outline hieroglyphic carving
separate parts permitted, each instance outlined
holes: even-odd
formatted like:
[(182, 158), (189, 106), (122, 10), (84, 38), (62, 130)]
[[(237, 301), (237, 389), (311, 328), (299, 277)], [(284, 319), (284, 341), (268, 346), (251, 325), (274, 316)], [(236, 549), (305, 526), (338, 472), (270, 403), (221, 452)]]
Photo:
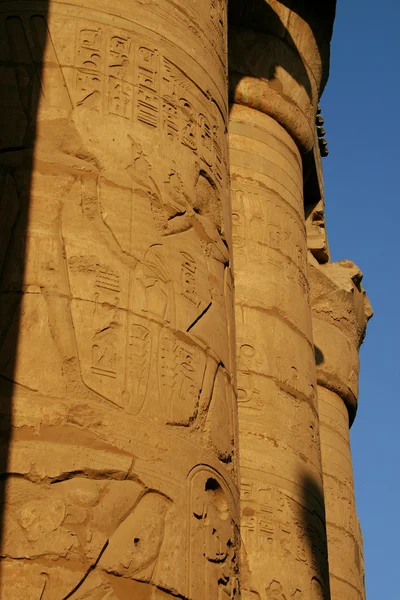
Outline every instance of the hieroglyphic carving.
[[(181, 143), (195, 153), (213, 171), (217, 183), (222, 185), (226, 172), (226, 164), (221, 142), (225, 130), (220, 113), (215, 104), (203, 93), (199, 94), (199, 90), (182, 70), (174, 64), (156, 47), (132, 36), (123, 30), (88, 23), (87, 27), (81, 27), (77, 32), (75, 94), (75, 104), (128, 119), (150, 129), (162, 133), (174, 144)], [(225, 3), (217, 0), (213, 9), (216, 24), (221, 27)]]
[(76, 63), (76, 105), (103, 112), (104, 108), (110, 113), (127, 118), (131, 118), (132, 112), (133, 74), (132, 55), (132, 39), (124, 33), (114, 34), (99, 27), (88, 26), (87, 28), (79, 28), (77, 34)]
[(231, 494), (226, 484), (216, 472), (209, 468), (203, 467), (198, 467), (190, 474), (189, 485), (190, 500), (189, 505), (189, 542), (190, 548), (189, 571), (189, 597), (195, 600), (226, 600), (236, 598), (238, 590), (236, 579), (237, 571), (237, 533), (234, 512), (235, 510)]
[(213, 150), (212, 129), (211, 125), (208, 119), (205, 115), (201, 114), (199, 116), (200, 142), (200, 155), (203, 161), (209, 166), (211, 166), (213, 161)]
[[(238, 384), (240, 404), (240, 409), (249, 415), (254, 411), (265, 413), (267, 401), (278, 394), (284, 397), (287, 392), (291, 393), (293, 397), (307, 399), (309, 403), (315, 403), (315, 388), (310, 382), (314, 366), (313, 356), (304, 350), (308, 348), (308, 343), (299, 336), (288, 336), (288, 326), (273, 315), (261, 314), (250, 307), (244, 306), (236, 313), (238, 372)], [(263, 333), (269, 326), (271, 333), (268, 343)], [(280, 352), (279, 347), (285, 338), (285, 352)], [(271, 386), (271, 380), (276, 383), (276, 391), (275, 385)], [(262, 328), (256, 326), (262, 324)]]
[(267, 600), (303, 600), (303, 594), (301, 590), (297, 589), (290, 595), (287, 590), (284, 591), (282, 586), (280, 582), (274, 579), (268, 586), (266, 590), (266, 596)]
[(181, 136), (182, 143), (196, 153), (198, 145), (197, 138), (197, 127), (195, 110), (189, 101), (183, 98), (180, 101), (181, 117), (182, 121)]
[(179, 109), (178, 104), (180, 83), (176, 76), (175, 70), (173, 64), (167, 59), (163, 58), (163, 75), (161, 84), (162, 88), (162, 117), (164, 130), (167, 136), (171, 137), (176, 141), (179, 136)]
[[(247, 553), (255, 552), (265, 550), (285, 537), (282, 533), (282, 525), (285, 531), (287, 527), (285, 520), (282, 516), (284, 505), (284, 494), (271, 488), (267, 489), (258, 489), (255, 481), (242, 478), (241, 487), (242, 516), (241, 525), (241, 533)], [(282, 546), (286, 547), (285, 542)]]
[(165, 251), (163, 245), (154, 245), (147, 251), (142, 264), (142, 269), (139, 269), (137, 274), (138, 284), (143, 286), (145, 295), (143, 311), (166, 322), (170, 322), (172, 317), (171, 276), (165, 260)]
[(203, 353), (194, 345), (190, 345), (166, 329), (164, 329), (161, 340), (160, 349), (160, 363), (161, 383), (160, 396), (166, 404), (167, 423), (188, 424), (194, 417), (199, 402), (200, 392), (204, 374), (206, 360)]
[(160, 93), (159, 89), (160, 85), (159, 81), (160, 77), (159, 60), (159, 55), (157, 50), (153, 48), (149, 48), (143, 45), (139, 47), (137, 51), (136, 80), (137, 90), (136, 109), (136, 119), (141, 123), (154, 128), (158, 126), (160, 111)]
[(255, 182), (250, 183), (235, 176), (232, 189), (233, 215), (233, 234), (236, 248), (239, 254), (244, 254), (245, 258), (270, 264), (283, 271), (291, 281), (297, 281), (302, 290), (307, 290), (307, 286), (305, 274), (306, 266), (306, 254), (305, 227), (297, 214), (270, 191)]
[(197, 267), (196, 262), (192, 256), (185, 251), (181, 251), (182, 260), (183, 260), (182, 264), (181, 279), (183, 291), (183, 295), (191, 302), (196, 306), (199, 306), (200, 301), (197, 295), (197, 287), (196, 283), (197, 271)]
[(216, 180), (219, 184), (224, 176), (223, 171), (226, 167), (221, 150), (221, 143), (220, 139), (222, 125), (219, 112), (206, 96), (200, 97), (196, 89), (184, 73), (169, 60), (163, 57), (162, 64), (162, 71), (163, 75), (161, 80), (163, 105), (163, 130), (172, 141), (179, 141), (196, 155), (199, 151), (199, 157), (215, 174)]
[(76, 105), (80, 106), (84, 105), (94, 110), (101, 111), (103, 99), (104, 79), (103, 71), (104, 67), (104, 58), (103, 33), (100, 28), (84, 28), (79, 30), (77, 38), (76, 59)]
[[(323, 558), (326, 553), (320, 531), (308, 524), (304, 524), (301, 505), (284, 491), (272, 486), (262, 485), (254, 479), (244, 478), (241, 483), (241, 504), (242, 508), (241, 531), (244, 545), (248, 554), (254, 554), (266, 552), (272, 555), (283, 551), (284, 555), (288, 556), (320, 573), (321, 567), (324, 563)], [(323, 578), (328, 574), (322, 573)]]
[(260, 395), (264, 387), (263, 382), (259, 382), (258, 372), (262, 361), (267, 359), (260, 350), (256, 350), (257, 344), (257, 336), (250, 326), (242, 327), (242, 323), (238, 322), (236, 339), (237, 341), (237, 360), (238, 394), (238, 403), (239, 409), (248, 412), (256, 411), (256, 413), (262, 412), (265, 405), (263, 399)]
[(224, 34), (226, 18), (226, 4), (224, 0), (211, 0), (210, 13), (212, 23), (216, 30), (218, 35), (223, 38)]
[(266, 590), (266, 596), (267, 600), (287, 600), (286, 594), (285, 596), (284, 594), (280, 582), (273, 580), (270, 584)]
[(356, 535), (355, 508), (354, 495), (352, 482), (347, 478), (341, 481), (326, 474), (324, 481), (324, 489), (327, 509), (328, 521), (338, 527), (342, 528), (354, 536)]
[(146, 396), (150, 371), (150, 366), (152, 354), (152, 333), (149, 327), (144, 324), (132, 322), (130, 327), (129, 338), (130, 349), (129, 352), (130, 363), (129, 363), (132, 382), (132, 412), (135, 414), (139, 413), (143, 406)]
[(133, 92), (132, 77), (132, 49), (133, 45), (130, 36), (111, 35), (108, 45), (108, 80), (109, 84), (108, 95), (108, 109), (110, 113), (129, 119), (132, 114), (132, 96)]

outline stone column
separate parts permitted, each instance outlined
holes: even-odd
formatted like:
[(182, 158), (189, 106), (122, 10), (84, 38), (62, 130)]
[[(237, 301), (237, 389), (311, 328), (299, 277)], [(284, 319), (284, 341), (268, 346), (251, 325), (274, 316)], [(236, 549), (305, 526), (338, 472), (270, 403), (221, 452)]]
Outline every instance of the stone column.
[(237, 555), (236, 420), (231, 349), (233, 342), (232, 283), (229, 252), (231, 211), (227, 175), (226, 8), (225, 0), (191, 0), (185, 3), (166, 0), (72, 0), (68, 2), (1, 2), (0, 59), (2, 78), (8, 87), (2, 99), (1, 166), (1, 214), (5, 216), (1, 250), (0, 368), (3, 446), (4, 499), (0, 595), (10, 600), (70, 600), (163, 599), (176, 597), (194, 600), (234, 599), (237, 595)]
[(323, 472), (326, 512), (331, 594), (335, 600), (365, 600), (362, 539), (355, 507), (353, 476), (349, 434), (349, 426), (353, 421), (357, 407), (359, 362), (358, 351), (365, 334), (366, 323), (373, 313), (361, 284), (362, 275), (357, 267), (349, 261), (319, 265), (310, 256), (310, 279), (313, 320), (313, 330), (318, 380), (318, 398)]
[[(237, 2), (230, 6), (230, 34), (229, 51), (231, 107), (229, 130), (233, 220), (233, 234), (237, 344), (241, 496), (242, 588), (245, 600), (326, 600), (330, 599), (318, 418), (316, 400), (316, 378), (311, 327), (303, 189), (303, 158), (314, 145), (315, 115), (323, 69), (322, 41), (319, 46), (313, 24), (304, 10), (290, 9), (277, 2)], [(322, 18), (318, 32), (327, 32)]]

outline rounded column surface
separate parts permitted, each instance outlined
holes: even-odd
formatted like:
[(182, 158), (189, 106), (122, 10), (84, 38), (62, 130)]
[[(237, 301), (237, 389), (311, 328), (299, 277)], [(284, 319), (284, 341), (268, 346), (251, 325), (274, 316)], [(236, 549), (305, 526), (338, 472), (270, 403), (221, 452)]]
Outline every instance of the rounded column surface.
[(241, 490), (241, 525), (243, 569), (242, 588), (245, 599), (262, 600), (275, 598), (325, 600), (329, 597), (325, 523), (316, 396), (316, 381), (311, 326), (306, 257), (306, 236), (304, 218), (302, 166), (298, 149), (289, 134), (273, 118), (245, 106), (232, 105), (230, 116), (230, 150), (237, 341), (237, 364)]
[(237, 598), (238, 498), (236, 484), (236, 401), (233, 391), (233, 310), (229, 247), (231, 214), (227, 169), (226, 0), (115, 0), (55, 1), (2, 2), (0, 10), (0, 67), (6, 90), (1, 100), (0, 185), (3, 231), (1, 244), (0, 375), (3, 445), (3, 513), (0, 594), (10, 600), (84, 600), (167, 599), (173, 597), (201, 600)]
[(353, 420), (357, 409), (359, 364), (358, 351), (365, 334), (366, 324), (373, 313), (361, 284), (362, 275), (357, 267), (350, 261), (320, 265), (310, 257), (311, 263), (309, 267), (314, 338), (318, 381), (318, 397), (324, 489), (325, 496), (331, 593), (334, 600), (365, 600), (362, 539), (355, 505), (353, 476), (349, 432), (349, 425)]

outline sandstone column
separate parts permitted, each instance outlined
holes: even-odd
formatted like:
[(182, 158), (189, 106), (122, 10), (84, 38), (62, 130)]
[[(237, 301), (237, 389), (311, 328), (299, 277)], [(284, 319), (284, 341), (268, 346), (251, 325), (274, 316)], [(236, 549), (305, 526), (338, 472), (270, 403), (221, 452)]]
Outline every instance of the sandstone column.
[(310, 20), (311, 9), (290, 9), (278, 2), (237, 2), (230, 6), (231, 15), (229, 52), (231, 107), (229, 130), (233, 213), (233, 235), (237, 340), (240, 460), (241, 480), (242, 587), (245, 600), (326, 600), (330, 598), (318, 419), (316, 399), (316, 378), (311, 327), (303, 189), (303, 159), (314, 145), (315, 113), (324, 67), (324, 50), (329, 43), (333, 15), (324, 9), (318, 26)]
[(237, 597), (237, 508), (235, 440), (235, 402), (232, 383), (232, 285), (229, 254), (231, 210), (227, 184), (226, 0), (114, 0), (73, 0), (67, 3), (57, 1), (1, 2), (0, 68), (7, 90), (2, 98), (4, 121), (0, 143), (1, 209), (6, 225), (1, 246), (0, 370), (3, 442), (2, 456), (9, 456), (1, 474), (5, 484), (0, 595), (8, 600), (67, 600), (166, 599), (173, 596), (193, 600), (231, 599)]
[(353, 421), (357, 406), (359, 361), (358, 350), (364, 337), (367, 320), (371, 317), (372, 311), (361, 284), (362, 274), (352, 262), (346, 261), (318, 265), (311, 256), (310, 279), (313, 319), (313, 330), (318, 380), (318, 398), (322, 459), (326, 512), (331, 593), (334, 600), (365, 600), (362, 539), (355, 507), (352, 465), (349, 435), (349, 426)]

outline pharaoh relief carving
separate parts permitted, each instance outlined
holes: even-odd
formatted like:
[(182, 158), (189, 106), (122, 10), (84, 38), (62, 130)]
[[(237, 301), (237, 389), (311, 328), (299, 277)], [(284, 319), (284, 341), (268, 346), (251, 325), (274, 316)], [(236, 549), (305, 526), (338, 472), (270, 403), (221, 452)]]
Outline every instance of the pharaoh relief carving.
[[(117, 257), (106, 246), (102, 250), (102, 263), (96, 259), (97, 238), (93, 234), (93, 221), (97, 219), (102, 229), (101, 216), (85, 219), (78, 199), (63, 211), (62, 219), (69, 279), (73, 297), (72, 312), (84, 382), (92, 389), (136, 415), (144, 410), (161, 412), (167, 422), (187, 424), (193, 418), (197, 409), (206, 363), (205, 346), (213, 347), (211, 326), (221, 331), (222, 340), (213, 350), (228, 346), (226, 321), (227, 317), (224, 284), (226, 249), (218, 232), (219, 220), (214, 225), (208, 218), (210, 197), (219, 198), (209, 182), (201, 173), (197, 179), (196, 212), (189, 205), (189, 196), (185, 194), (179, 177), (174, 171), (166, 181), (165, 203), (157, 194), (151, 182), (145, 187), (134, 189), (133, 210), (139, 211), (152, 227), (153, 244), (143, 253), (140, 248), (142, 220), (132, 221), (131, 239), (136, 241), (137, 249), (125, 251), (121, 242)], [(83, 228), (82, 236), (77, 243), (70, 233), (80, 215)], [(147, 398), (149, 378), (160, 381), (158, 388), (153, 387)], [(138, 264), (134, 269), (124, 264), (126, 255)], [(207, 199), (202, 187), (212, 189)], [(164, 398), (164, 407), (157, 401), (158, 395)], [(203, 332), (201, 325), (204, 318), (208, 320)], [(222, 275), (221, 284), (214, 275)], [(107, 227), (112, 233), (111, 218)], [(222, 359), (227, 358), (225, 348)], [(206, 183), (198, 183), (203, 177)]]

